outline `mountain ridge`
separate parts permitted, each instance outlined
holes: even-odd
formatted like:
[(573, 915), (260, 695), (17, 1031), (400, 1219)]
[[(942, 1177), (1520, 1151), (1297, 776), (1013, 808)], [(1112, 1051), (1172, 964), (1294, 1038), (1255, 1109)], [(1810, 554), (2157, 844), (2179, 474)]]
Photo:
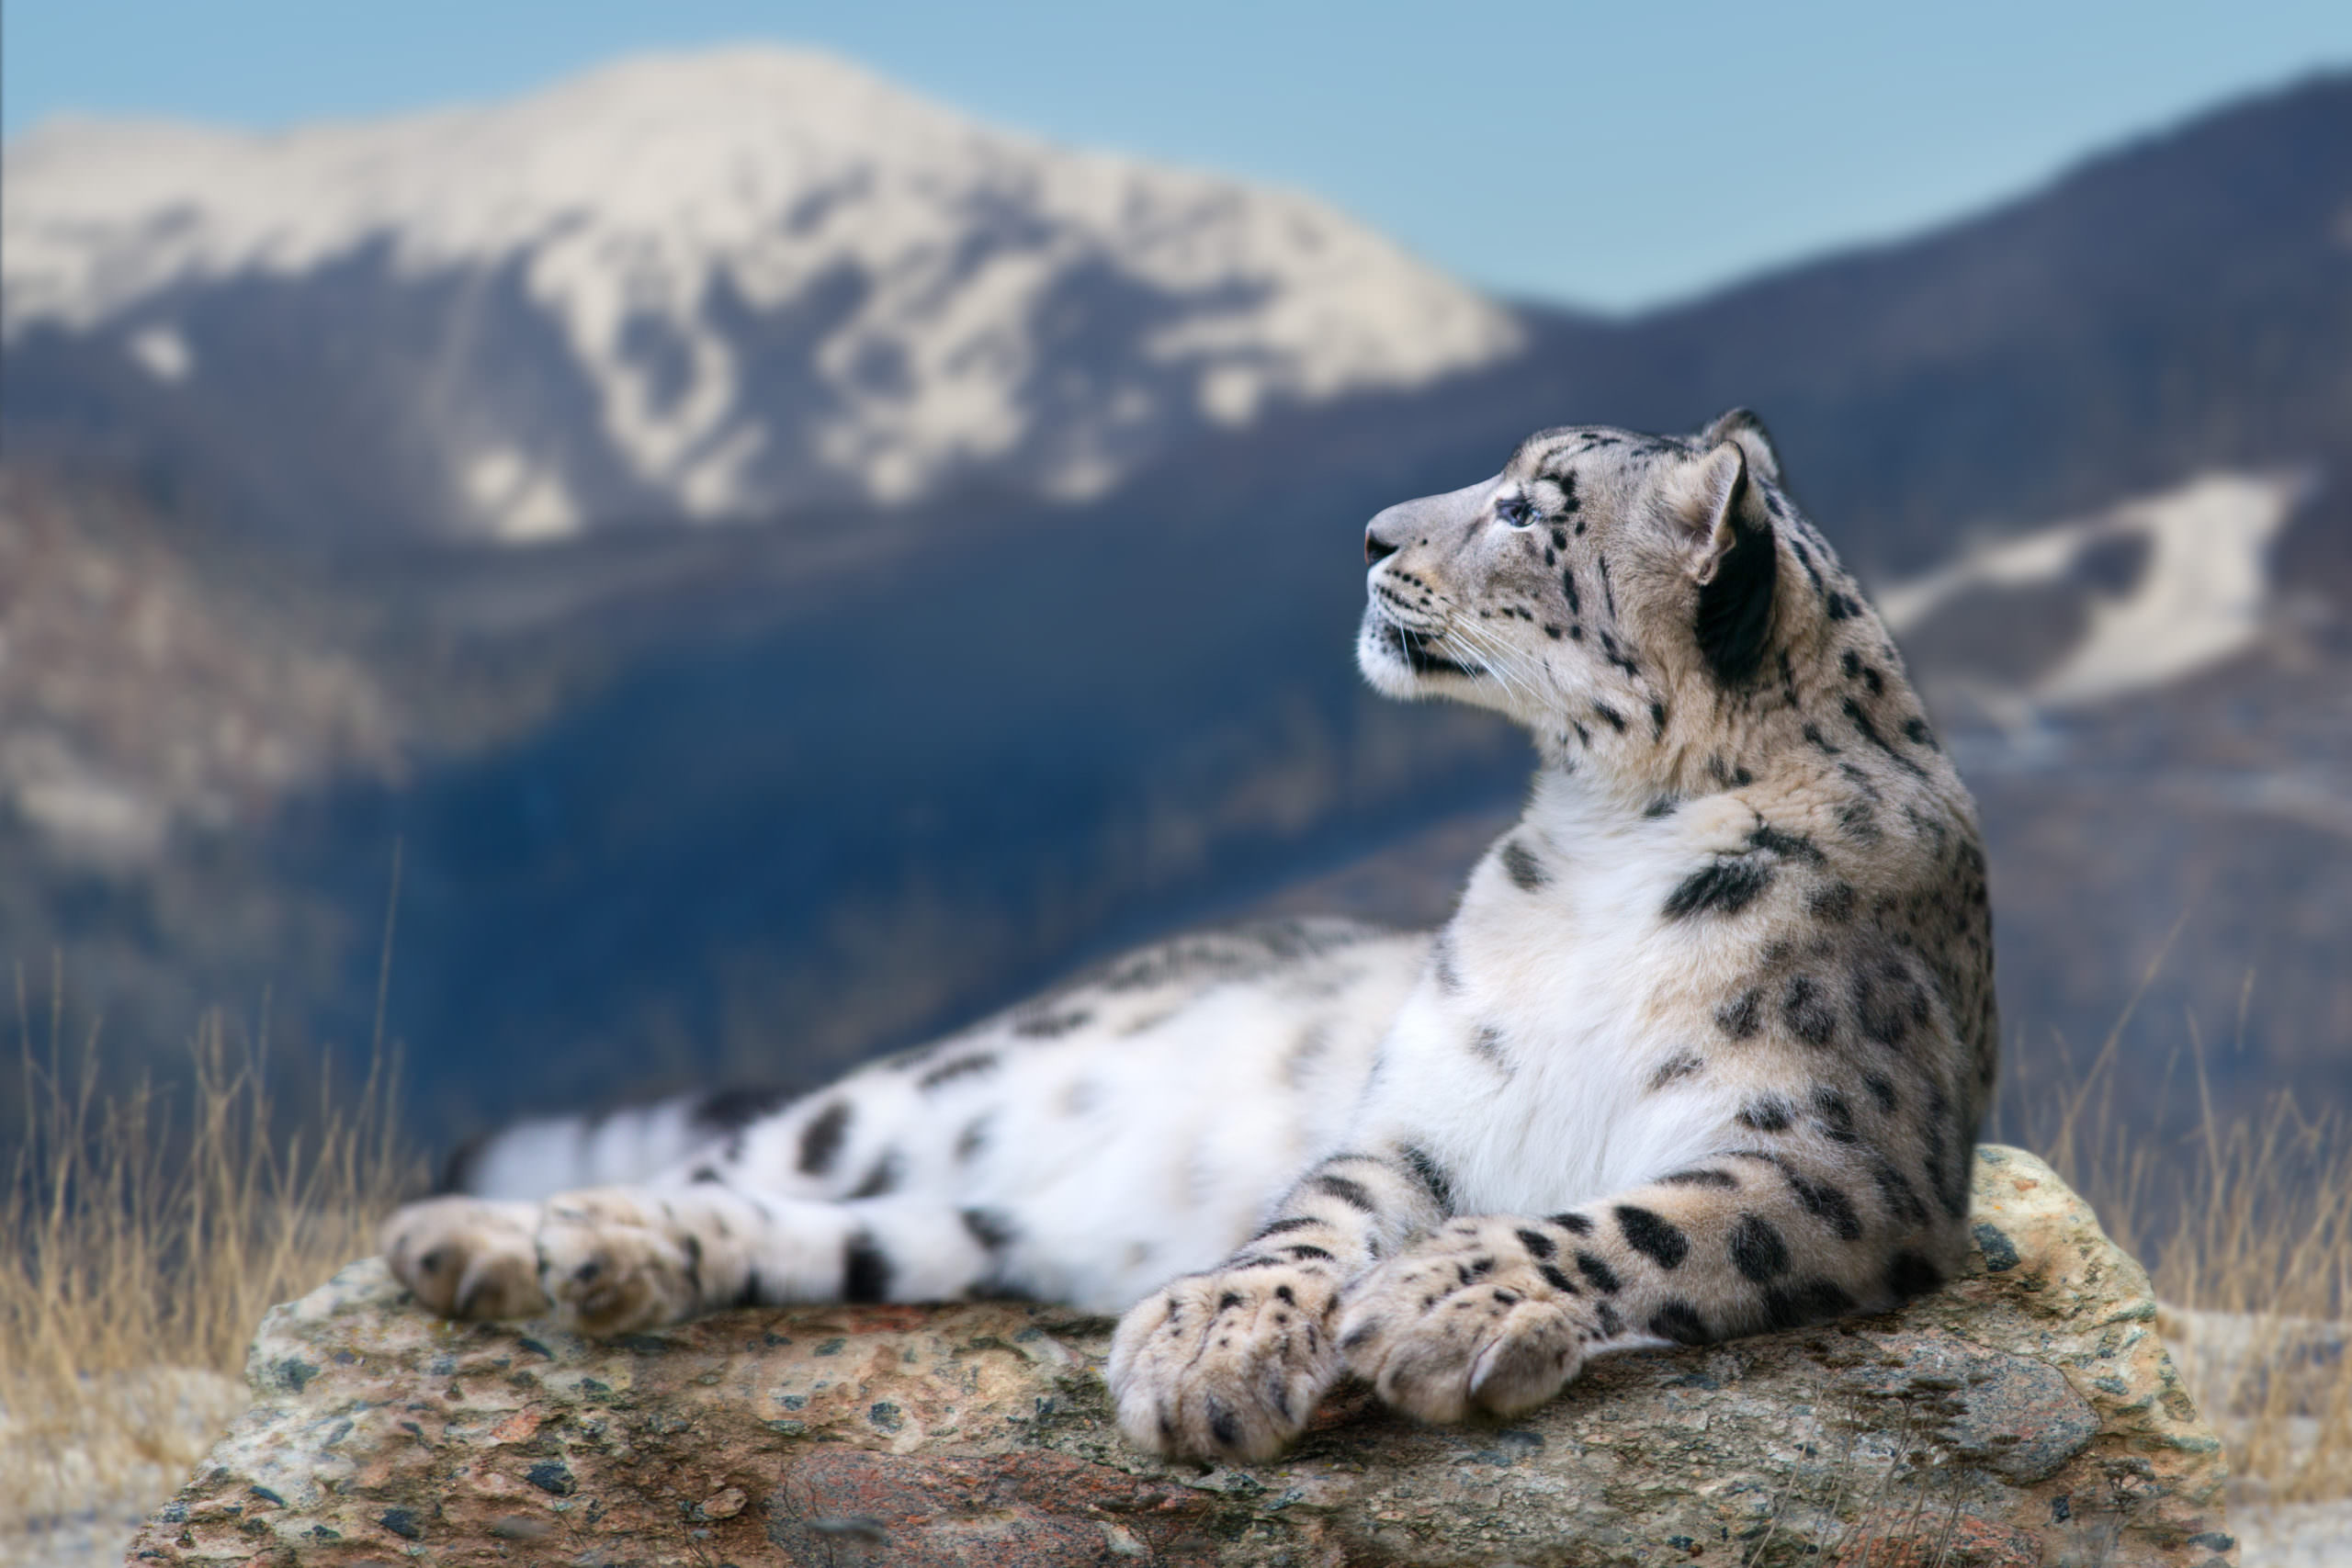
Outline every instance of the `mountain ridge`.
[[(390, 356), (400, 320), (436, 343), (378, 402), (442, 480), (407, 502), (409, 529), (457, 522), (514, 540), (565, 535), (635, 507), (700, 519), (841, 500), (903, 502), (988, 468), (1044, 496), (1093, 494), (1184, 434), (1245, 421), (1260, 407), (1430, 378), (1507, 354), (1518, 341), (1514, 318), (1313, 198), (985, 128), (825, 54), (749, 48), (628, 60), (507, 103), (259, 135), (173, 125), (85, 122), (40, 129), (7, 151), (7, 332), (20, 356), (46, 335), (124, 359), (161, 399), (203, 385), (209, 397), (239, 399), (236, 292), (327, 293), (314, 318), (346, 376)], [(316, 390), (333, 367), (296, 336), (261, 368)], [(40, 421), (41, 375), (19, 376), (15, 400)], [(72, 379), (73, 344), (44, 343)]]

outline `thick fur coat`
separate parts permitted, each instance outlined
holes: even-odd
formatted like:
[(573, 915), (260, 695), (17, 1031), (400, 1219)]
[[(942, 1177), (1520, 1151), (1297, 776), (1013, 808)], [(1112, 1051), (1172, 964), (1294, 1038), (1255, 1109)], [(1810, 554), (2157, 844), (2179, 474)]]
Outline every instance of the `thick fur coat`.
[(475, 1318), (554, 1310), (588, 1333), (631, 1331), (732, 1304), (1024, 1293), (1124, 1314), (1108, 1372), (1125, 1435), (1145, 1450), (1210, 1459), (1279, 1452), (1344, 1371), (1425, 1419), (1529, 1409), (1603, 1353), (1729, 1337), (1882, 1308), (1936, 1287), (1964, 1255), (1970, 1149), (1995, 1080), (1996, 1046), (1984, 865), (1970, 799), (1930, 730), (1883, 626), (1781, 486), (1778, 457), (1756, 420), (1736, 410), (1693, 438), (1575, 426), (1530, 436), (1492, 479), (1383, 512), (1367, 529), (1368, 602), (1356, 651), (1366, 679), (1393, 696), (1444, 696), (1501, 710), (1529, 729), (1542, 760), (1524, 817), (1480, 861), (1442, 931), (1406, 936), (1342, 922), (1295, 922), (1190, 938), (1132, 955), (1007, 1015), (780, 1105), (722, 1096), (603, 1121), (526, 1123), (479, 1151), (465, 1192), (403, 1208), (384, 1231), (391, 1265), (431, 1309)]

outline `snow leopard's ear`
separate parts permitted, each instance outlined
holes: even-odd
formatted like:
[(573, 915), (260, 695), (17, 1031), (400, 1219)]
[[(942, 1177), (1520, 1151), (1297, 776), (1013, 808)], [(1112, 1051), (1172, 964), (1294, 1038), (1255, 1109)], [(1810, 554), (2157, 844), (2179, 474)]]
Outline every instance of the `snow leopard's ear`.
[(1782, 474), (1777, 452), (1762, 422), (1751, 411), (1736, 407), (1720, 415), (1700, 434), (1701, 445), (1709, 449), (1725, 442), (1737, 443), (1746, 457), (1751, 473), (1768, 482), (1778, 483)]
[(1761, 662), (1772, 623), (1779, 565), (1770, 516), (1750, 479), (1750, 457), (1743, 441), (1727, 438), (1681, 465), (1671, 479), (1670, 503), (1681, 533), (1687, 570), (1699, 587), (1692, 629), (1700, 652), (1720, 683), (1734, 688), (1752, 680)]

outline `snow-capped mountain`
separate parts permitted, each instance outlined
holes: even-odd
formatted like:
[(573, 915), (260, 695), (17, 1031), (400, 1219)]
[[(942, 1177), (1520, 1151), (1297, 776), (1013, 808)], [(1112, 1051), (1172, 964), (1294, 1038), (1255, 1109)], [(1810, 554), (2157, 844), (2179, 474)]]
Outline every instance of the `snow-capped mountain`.
[(51, 440), (142, 432), (169, 449), (144, 455), (206, 472), (224, 501), (302, 527), (433, 529), (519, 540), (564, 535), (618, 518), (729, 516), (822, 503), (911, 502), (958, 482), (1061, 496), (1091, 494), (1195, 431), (1243, 423), (1265, 408), (1419, 384), (1509, 355), (1521, 335), (1514, 317), (1310, 197), (1046, 143), (978, 124), (821, 53), (743, 48), (628, 61), (509, 103), (257, 135), (177, 124), (77, 120), (41, 126), (6, 152), (1, 215), (11, 422)]

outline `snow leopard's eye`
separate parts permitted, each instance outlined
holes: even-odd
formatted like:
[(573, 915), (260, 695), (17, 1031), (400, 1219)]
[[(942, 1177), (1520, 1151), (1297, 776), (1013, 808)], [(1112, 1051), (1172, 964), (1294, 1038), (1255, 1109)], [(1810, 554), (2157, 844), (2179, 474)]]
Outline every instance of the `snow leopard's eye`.
[(1522, 492), (1497, 501), (1495, 513), (1498, 520), (1513, 528), (1525, 528), (1538, 520), (1538, 512)]

